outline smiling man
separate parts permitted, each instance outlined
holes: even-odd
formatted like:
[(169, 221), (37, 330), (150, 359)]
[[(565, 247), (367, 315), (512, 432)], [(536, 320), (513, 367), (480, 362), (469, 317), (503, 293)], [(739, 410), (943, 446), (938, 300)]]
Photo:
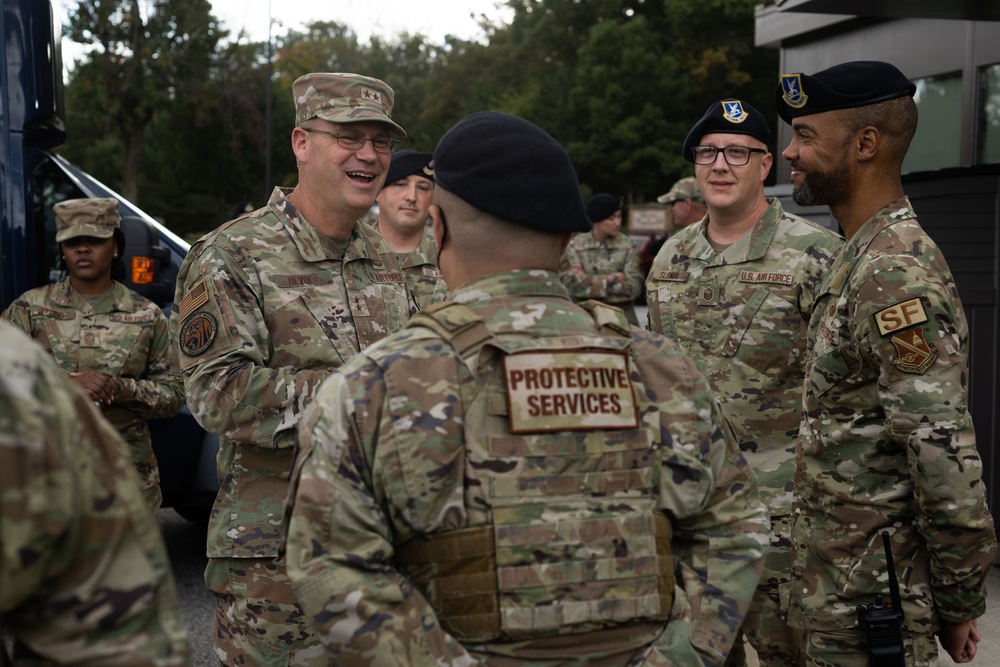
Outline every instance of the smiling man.
[[(985, 612), (985, 579), (996, 558), (995, 526), (989, 512), (969, 403), (968, 325), (955, 281), (941, 250), (922, 228), (901, 181), (901, 167), (917, 127), (916, 86), (892, 64), (876, 60), (842, 63), (813, 74), (783, 74), (773, 96), (777, 113), (792, 129), (792, 140), (782, 154), (790, 163), (794, 199), (802, 205), (827, 204), (849, 239), (825, 281), (810, 328), (811, 351), (805, 384), (803, 424), (795, 484), (794, 558), (791, 590), (792, 622), (805, 627), (810, 667), (861, 667), (874, 664), (927, 667), (939, 665), (936, 633), (943, 648), (957, 664), (973, 661), (980, 638), (976, 619)], [(889, 546), (899, 578), (901, 625), (893, 646), (882, 644), (878, 659), (859, 624), (856, 609), (889, 592), (883, 534), (891, 535)]]
[[(757, 475), (762, 499), (768, 507), (772, 525), (772, 539), (763, 574), (743, 627), (762, 664), (772, 667), (802, 665), (800, 635), (786, 625), (787, 607), (781, 601), (790, 568), (789, 527), (795, 444), (799, 426), (807, 328), (823, 275), (841, 244), (841, 238), (816, 224), (783, 211), (780, 202), (765, 197), (763, 184), (774, 160), (767, 147), (771, 132), (764, 115), (743, 101), (731, 99), (714, 102), (689, 133), (683, 145), (683, 158), (695, 164), (696, 182), (709, 211), (705, 218), (674, 233), (659, 251), (646, 282), (650, 329), (678, 341), (704, 372), (740, 442), (741, 449)], [(742, 642), (737, 643), (727, 665), (745, 665)]]
[(389, 242), (406, 277), (408, 286), (418, 306), (424, 308), (447, 297), (447, 287), (437, 266), (435, 246), (432, 229), (428, 224), (430, 207), (434, 189), (432, 153), (404, 150), (393, 154), (384, 185), (376, 200), (379, 206), (379, 217), (374, 227)]
[(404, 276), (388, 243), (358, 219), (373, 205), (385, 179), (393, 146), (404, 130), (390, 119), (394, 91), (382, 81), (354, 74), (319, 73), (302, 76), (292, 85), (297, 121), (290, 138), (298, 166), (299, 183), (294, 189), (276, 188), (266, 206), (203, 237), (191, 249), (179, 273), (172, 326), (185, 379), (187, 403), (203, 428), (220, 436), (219, 470), (220, 487), (209, 525), (206, 583), (218, 600), (212, 636), (216, 654), (224, 665), (283, 665), (326, 666), (330, 663), (288, 586), (284, 565), (275, 562), (281, 537), (280, 519), (296, 442), (296, 424), (320, 382), (353, 356), (402, 326), (416, 308), (406, 288)]

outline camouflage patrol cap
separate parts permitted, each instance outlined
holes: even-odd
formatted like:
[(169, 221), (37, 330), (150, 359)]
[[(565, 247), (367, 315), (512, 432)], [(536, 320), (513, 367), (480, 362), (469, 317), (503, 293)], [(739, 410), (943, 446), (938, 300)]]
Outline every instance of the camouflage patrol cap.
[(836, 65), (810, 76), (802, 73), (782, 74), (774, 93), (774, 103), (777, 113), (789, 125), (793, 118), (827, 111), (861, 107), (915, 94), (916, 87), (900, 70), (890, 63), (878, 61), (854, 61)]
[(56, 242), (60, 243), (71, 238), (86, 236), (97, 238), (111, 238), (115, 229), (119, 229), (121, 224), (118, 209), (119, 202), (113, 198), (84, 198), (67, 200), (53, 205), (56, 221)]
[(393, 89), (381, 80), (351, 73), (311, 73), (299, 77), (293, 84), (293, 97), (296, 109), (296, 125), (300, 126), (303, 122), (316, 117), (335, 123), (370, 122), (382, 122), (390, 125), (392, 133), (402, 137), (407, 136), (403, 128), (391, 120), (394, 96)]
[(576, 172), (565, 149), (541, 128), (515, 115), (485, 110), (469, 115), (450, 128), (440, 140), (433, 153), (436, 184), (476, 208), (501, 219), (548, 233), (584, 232), (593, 229), (587, 216)]
[(677, 181), (666, 194), (662, 195), (657, 198), (657, 202), (667, 204), (680, 200), (688, 199), (700, 202), (704, 200), (697, 183), (695, 177), (686, 177)]
[(414, 174), (433, 181), (434, 175), (433, 157), (431, 153), (418, 151), (410, 149), (406, 149), (392, 154), (384, 185), (385, 186)]
[(698, 145), (704, 135), (713, 133), (740, 134), (748, 135), (766, 144), (770, 142), (771, 132), (768, 122), (762, 114), (749, 104), (737, 99), (724, 99), (711, 104), (703, 116), (692, 128), (685, 139), (682, 149), (682, 157), (689, 162), (694, 162), (692, 148)]

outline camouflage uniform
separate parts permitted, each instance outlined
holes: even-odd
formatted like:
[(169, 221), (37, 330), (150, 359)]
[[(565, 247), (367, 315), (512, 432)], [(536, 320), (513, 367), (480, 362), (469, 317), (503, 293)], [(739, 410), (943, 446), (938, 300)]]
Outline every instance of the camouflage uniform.
[[(416, 316), (408, 328), (364, 352), (324, 383), (300, 426), (302, 452), (297, 461), (287, 537), (288, 571), (303, 608), (340, 665), (686, 665), (719, 664), (730, 648), (755, 587), (768, 536), (766, 513), (756, 495), (752, 476), (702, 376), (672, 342), (628, 326), (620, 311), (591, 302), (593, 314), (573, 304), (555, 272), (524, 270), (494, 274), (465, 283), (454, 295), (457, 302), (438, 305)], [(623, 400), (638, 402), (631, 426), (580, 425), (580, 418), (543, 417), (545, 432), (519, 428), (530, 411), (505, 385), (504, 372), (521, 357), (529, 370), (554, 366), (537, 355), (561, 359), (567, 369), (586, 368), (610, 348), (616, 352), (631, 390)], [(432, 534), (452, 561), (476, 574), (451, 573), (445, 562), (429, 573), (418, 564)], [(662, 533), (660, 523), (673, 528), (674, 543), (652, 544)], [(467, 620), (455, 604), (472, 605)]]
[(912, 665), (937, 665), (935, 634), (942, 621), (959, 623), (981, 616), (985, 609), (984, 578), (995, 560), (996, 542), (993, 521), (988, 511), (967, 397), (967, 324), (951, 272), (939, 249), (920, 227), (907, 197), (886, 205), (862, 226), (843, 249), (825, 281), (809, 331), (812, 349), (806, 377), (801, 443), (796, 460), (792, 620), (809, 630), (812, 648), (837, 635), (854, 637), (854, 648), (820, 664), (866, 665), (862, 636), (856, 625), (855, 607), (889, 591), (880, 533), (888, 530), (901, 592), (906, 631), (919, 645)]
[(168, 322), (158, 306), (117, 281), (113, 281), (111, 291), (93, 302), (74, 289), (68, 277), (56, 283), (28, 291), (15, 300), (1, 316), (29, 334), (47, 350), (65, 373), (95, 371), (117, 378), (119, 384), (118, 397), (113, 404), (100, 406), (102, 412), (128, 443), (149, 506), (155, 511), (162, 502), (158, 469), (146, 420), (174, 416), (184, 403), (183, 382), (177, 367), (176, 351), (170, 341)]
[[(397, 260), (405, 275), (407, 286), (418, 307), (422, 309), (446, 299), (448, 293), (447, 286), (437, 266), (436, 258), (437, 252), (432, 228), (427, 226), (420, 242), (417, 247), (405, 255), (397, 253)], [(377, 220), (373, 227), (378, 231)]]
[[(822, 279), (843, 241), (839, 236), (809, 221), (784, 212), (779, 201), (772, 199), (765, 214), (748, 234), (719, 254), (715, 252), (706, 237), (706, 220), (677, 231), (664, 245), (654, 262), (648, 280), (649, 328), (680, 343), (705, 375), (737, 437), (744, 455), (756, 474), (762, 499), (768, 508), (772, 526), (772, 542), (758, 589), (743, 629), (765, 664), (800, 664), (801, 633), (787, 630), (787, 604), (791, 553), (789, 537), (795, 445), (800, 421), (807, 329)], [(737, 647), (733, 660), (739, 660), (742, 647)]]
[(194, 244), (178, 275), (177, 311), (170, 320), (180, 347), (180, 358), (190, 410), (207, 430), (220, 435), (219, 470), (220, 487), (209, 523), (207, 585), (219, 598), (215, 643), (221, 659), (228, 664), (241, 664), (257, 651), (273, 654), (279, 662), (291, 652), (306, 664), (329, 664), (310, 627), (304, 622), (281, 567), (272, 563), (281, 540), (280, 519), (296, 442), (296, 427), (305, 406), (322, 380), (347, 360), (386, 335), (401, 328), (415, 307), (409, 299), (403, 275), (388, 244), (367, 225), (357, 223), (345, 249), (321, 234), (299, 215), (287, 197), (289, 190), (276, 188), (267, 205), (246, 217), (227, 223)]
[[(582, 233), (574, 236), (563, 255), (560, 267), (560, 276), (575, 303), (593, 299), (622, 308), (631, 324), (638, 324), (633, 302), (642, 290), (643, 282), (639, 251), (632, 239), (622, 232), (604, 241), (598, 241), (592, 233)], [(626, 277), (625, 281), (609, 285), (609, 274), (623, 272)], [(581, 265), (584, 275), (571, 275), (567, 273), (574, 265)]]
[(14, 662), (7, 662), (7, 646), (0, 640), (0, 664), (33, 665), (181, 666), (190, 664), (190, 650), (180, 613), (166, 551), (156, 522), (145, 504), (124, 442), (95, 409), (93, 403), (59, 370), (48, 355), (14, 328), (0, 322), (0, 638), (10, 634), (14, 639)]

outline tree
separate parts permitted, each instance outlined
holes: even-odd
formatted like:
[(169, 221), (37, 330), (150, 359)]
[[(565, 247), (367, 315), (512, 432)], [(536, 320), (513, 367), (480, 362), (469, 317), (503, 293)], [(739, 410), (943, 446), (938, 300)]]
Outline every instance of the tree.
[(132, 202), (139, 203), (138, 179), (141, 169), (144, 132), (155, 116), (177, 100), (204, 94), (211, 83), (208, 75), (217, 44), (224, 33), (219, 31), (207, 0), (149, 0), (145, 6), (138, 0), (80, 0), (69, 18), (68, 35), (72, 40), (90, 46), (89, 61), (84, 66), (89, 82), (95, 88), (87, 98), (94, 105), (86, 113), (97, 113), (104, 117), (106, 129), (121, 142), (121, 193)]

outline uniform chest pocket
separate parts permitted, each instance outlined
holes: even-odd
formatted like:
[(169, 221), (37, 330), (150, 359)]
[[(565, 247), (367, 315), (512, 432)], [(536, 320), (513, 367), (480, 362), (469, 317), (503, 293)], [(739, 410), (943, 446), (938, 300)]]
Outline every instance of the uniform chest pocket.
[(723, 356), (731, 357), (757, 371), (770, 377), (780, 377), (804, 352), (808, 323), (804, 320), (795, 303), (782, 295), (764, 288), (755, 288), (741, 310), (730, 311), (734, 316), (733, 321), (724, 323), (731, 331), (722, 352)]
[(342, 361), (350, 358), (358, 352), (357, 340), (353, 324), (353, 317), (341, 286), (330, 284), (301, 291), (298, 296), (282, 304), (266, 317), (267, 329), (271, 337), (271, 346), (279, 366), (291, 366), (301, 368), (334, 367), (339, 366), (331, 352), (336, 351)]

